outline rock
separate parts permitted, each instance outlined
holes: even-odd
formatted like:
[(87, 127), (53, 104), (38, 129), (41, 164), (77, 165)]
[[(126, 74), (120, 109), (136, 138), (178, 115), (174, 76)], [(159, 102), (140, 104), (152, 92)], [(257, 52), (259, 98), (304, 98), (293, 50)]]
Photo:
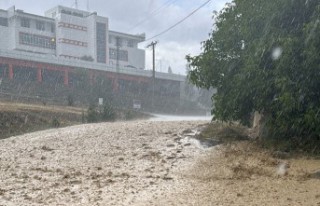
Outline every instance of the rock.
[(168, 145), (166, 146), (171, 148), (176, 146), (173, 144), (166, 144)]
[(172, 177), (164, 176), (166, 177), (161, 178), (166, 181), (173, 180), (173, 178)]
[(279, 165), (277, 169), (277, 173), (279, 176), (283, 176), (288, 174), (288, 170), (287, 172), (288, 168), (288, 164), (286, 163), (283, 163), (279, 164)]
[(108, 177), (111, 177), (113, 174), (110, 170), (107, 174)]
[(237, 193), (237, 197), (242, 197), (243, 195), (241, 193)]
[(176, 137), (178, 138), (174, 138), (175, 143), (176, 142), (178, 142), (183, 138), (180, 137)]

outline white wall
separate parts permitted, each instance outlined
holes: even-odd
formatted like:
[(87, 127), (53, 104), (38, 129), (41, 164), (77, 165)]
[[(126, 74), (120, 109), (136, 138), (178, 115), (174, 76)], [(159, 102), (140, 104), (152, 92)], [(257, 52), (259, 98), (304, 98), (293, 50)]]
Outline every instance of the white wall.
[(145, 51), (140, 49), (128, 48), (128, 65), (132, 65), (139, 69), (144, 69), (145, 67)]
[(12, 40), (11, 39), (11, 35), (12, 35), (9, 27), (0, 26), (0, 42), (1, 48), (5, 49), (9, 49), (10, 48), (10, 44)]
[(44, 48), (40, 47), (26, 45), (24, 44), (20, 44), (19, 39), (19, 33), (22, 32), (26, 33), (31, 34), (48, 37), (51, 38), (55, 38), (55, 33), (53, 33), (52, 34), (50, 25), (47, 21), (45, 24), (45, 31), (41, 31), (36, 29), (36, 21), (33, 19), (31, 19), (30, 24), (30, 28), (21, 27), (21, 26), (20, 22), (21, 18), (16, 18), (16, 19), (12, 26), (13, 33), (10, 35), (14, 36), (13, 48), (12, 49), (29, 51), (32, 52), (41, 53), (45, 53), (55, 55), (55, 50), (53, 49)]
[[(69, 15), (65, 14), (60, 14), (56, 20), (56, 27), (57, 49), (57, 55), (67, 55), (77, 57), (81, 57), (85, 55), (88, 56), (93, 56), (93, 55), (88, 48), (94, 46), (89, 43), (88, 22), (83, 18)], [(87, 31), (84, 31), (76, 29), (61, 27), (58, 26), (60, 22), (67, 23), (79, 26), (87, 27)], [(87, 46), (71, 45), (73, 44), (63, 43), (61, 41), (61, 39), (67, 39), (74, 40), (87, 43)]]

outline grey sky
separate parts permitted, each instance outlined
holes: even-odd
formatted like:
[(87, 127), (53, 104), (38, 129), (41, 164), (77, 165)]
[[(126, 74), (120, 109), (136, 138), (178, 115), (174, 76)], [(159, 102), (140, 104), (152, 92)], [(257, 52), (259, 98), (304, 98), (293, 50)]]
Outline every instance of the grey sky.
[[(84, 10), (97, 11), (99, 15), (109, 17), (109, 29), (117, 31), (136, 34), (137, 33), (146, 33), (147, 38), (151, 37), (161, 32), (181, 20), (207, 0), (121, 0), (89, 0), (89, 5), (86, 0), (78, 0), (78, 8)], [(159, 42), (156, 48), (156, 70), (159, 71), (167, 72), (168, 66), (171, 66), (174, 73), (185, 74), (185, 55), (190, 54), (195, 55), (200, 53), (201, 42), (207, 39), (212, 26), (212, 11), (222, 9), (225, 3), (231, 0), (212, 0), (211, 2), (185, 21), (165, 34), (154, 39)], [(45, 11), (57, 5), (61, 5), (73, 7), (75, 0), (0, 0), (0, 9), (6, 9), (14, 4), (17, 8), (29, 13), (34, 13), (39, 15), (43, 15)], [(146, 48), (146, 66), (148, 70), (152, 67), (151, 62), (152, 51)], [(140, 43), (140, 47), (143, 48), (152, 41)], [(144, 22), (132, 30), (132, 27), (142, 21)]]

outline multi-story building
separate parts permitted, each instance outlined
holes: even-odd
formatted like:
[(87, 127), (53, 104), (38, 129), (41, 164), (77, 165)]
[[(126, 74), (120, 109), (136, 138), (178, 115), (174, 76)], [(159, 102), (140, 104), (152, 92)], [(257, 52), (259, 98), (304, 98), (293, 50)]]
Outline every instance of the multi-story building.
[(99, 97), (113, 99), (117, 105), (128, 106), (137, 100), (146, 108), (156, 108), (176, 110), (176, 105), (180, 105), (181, 84), (185, 81), (185, 77), (175, 74), (156, 72), (145, 70), (145, 50), (137, 48), (139, 43), (145, 41), (145, 34), (133, 35), (109, 30), (109, 22), (108, 18), (96, 15), (98, 14), (60, 6), (58, 6), (45, 12), (45, 16), (34, 15), (12, 7), (7, 10), (0, 10), (0, 98), (6, 98), (10, 99), (23, 97), (37, 101), (41, 99), (60, 102), (70, 96), (76, 97), (78, 102), (85, 104), (94, 101)]
[(1, 49), (21, 51), (51, 55), (61, 58), (73, 59), (77, 59), (99, 63), (106, 64), (112, 67), (121, 67), (145, 69), (145, 51), (138, 48), (138, 43), (145, 40), (145, 34), (137, 35), (126, 34), (109, 30), (109, 25), (108, 18), (100, 16), (95, 12), (92, 13), (62, 6), (58, 6), (45, 12), (45, 16), (34, 15), (12, 7), (7, 10), (0, 10), (0, 45)]

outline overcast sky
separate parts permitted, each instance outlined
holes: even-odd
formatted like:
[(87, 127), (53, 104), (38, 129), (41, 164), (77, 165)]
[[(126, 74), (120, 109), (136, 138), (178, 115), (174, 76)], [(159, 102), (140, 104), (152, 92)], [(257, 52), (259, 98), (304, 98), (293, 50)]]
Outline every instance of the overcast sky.
[[(78, 8), (83, 10), (96, 11), (101, 16), (109, 17), (109, 29), (122, 32), (135, 34), (140, 33), (145, 33), (147, 39), (165, 30), (185, 17), (201, 5), (208, 0), (88, 0), (78, 0)], [(212, 17), (212, 12), (221, 10), (226, 2), (230, 2), (230, 0), (213, 0), (182, 23), (177, 26), (166, 33), (156, 38), (140, 44), (140, 48), (144, 48), (153, 40), (159, 41), (156, 47), (156, 71), (167, 72), (170, 65), (174, 73), (185, 74), (185, 67), (186, 63), (185, 56), (188, 54), (195, 55), (200, 53), (201, 49), (201, 42), (207, 39), (212, 27), (213, 22)], [(26, 12), (44, 16), (45, 11), (57, 5), (61, 5), (71, 7), (75, 7), (75, 0), (0, 0), (0, 9), (6, 9), (15, 4), (16, 9), (20, 9)], [(147, 69), (152, 69), (152, 53), (151, 49), (146, 49), (146, 65)]]

